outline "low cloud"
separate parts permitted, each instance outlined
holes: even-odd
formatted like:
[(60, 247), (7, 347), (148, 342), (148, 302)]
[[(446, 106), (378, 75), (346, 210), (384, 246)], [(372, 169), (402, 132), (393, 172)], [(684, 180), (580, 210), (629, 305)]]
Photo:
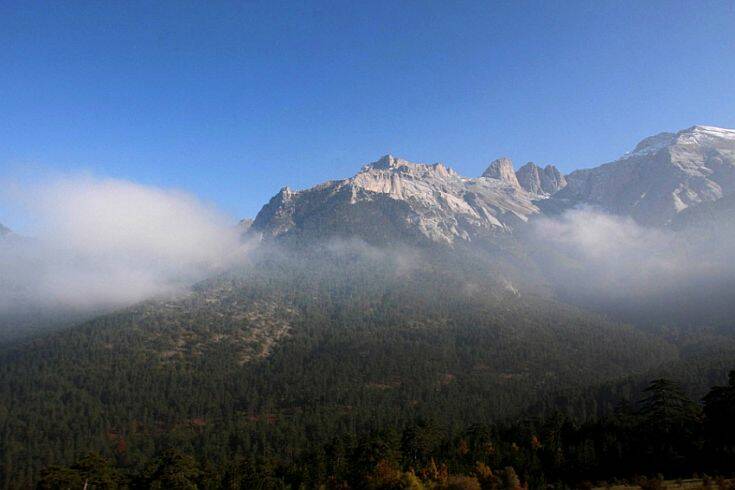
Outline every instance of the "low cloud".
[(727, 231), (710, 230), (705, 235), (700, 229), (675, 231), (667, 228), (652, 228), (641, 226), (630, 218), (611, 215), (589, 207), (570, 210), (558, 217), (540, 218), (534, 225), (535, 248), (542, 266), (563, 290), (578, 297), (596, 297), (614, 300), (634, 298), (638, 300), (651, 296), (659, 296), (705, 283), (713, 284), (732, 279), (735, 275), (735, 267), (731, 258), (735, 250), (735, 238)]
[(17, 307), (53, 307), (92, 308), (125, 305), (153, 296), (173, 293), (199, 279), (244, 260), (247, 250), (234, 223), (218, 211), (186, 193), (137, 184), (129, 181), (86, 177), (66, 177), (39, 185), (16, 187), (4, 197), (33, 217), (33, 228), (29, 238), (11, 237), (0, 242), (0, 312), (8, 312)]

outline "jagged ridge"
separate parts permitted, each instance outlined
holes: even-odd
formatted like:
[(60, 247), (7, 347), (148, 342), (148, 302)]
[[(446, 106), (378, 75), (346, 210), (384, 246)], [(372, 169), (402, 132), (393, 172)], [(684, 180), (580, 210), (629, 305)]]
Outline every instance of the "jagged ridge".
[(465, 178), (443, 163), (428, 164), (411, 162), (389, 155), (366, 165), (352, 178), (324, 183), (303, 191), (284, 188), (261, 210), (252, 225), (252, 231), (270, 237), (293, 236), (357, 235), (369, 240), (402, 238), (447, 243), (507, 233), (541, 212), (564, 209), (581, 204), (591, 204), (613, 213), (630, 216), (643, 224), (661, 226), (668, 224), (675, 215), (687, 208), (722, 198), (735, 190), (735, 131), (708, 126), (694, 126), (676, 133), (662, 133), (644, 139), (630, 152), (615, 161), (595, 168), (576, 171), (565, 177), (553, 164), (542, 168), (530, 161), (515, 172), (511, 159), (505, 157), (494, 160), (479, 178)]

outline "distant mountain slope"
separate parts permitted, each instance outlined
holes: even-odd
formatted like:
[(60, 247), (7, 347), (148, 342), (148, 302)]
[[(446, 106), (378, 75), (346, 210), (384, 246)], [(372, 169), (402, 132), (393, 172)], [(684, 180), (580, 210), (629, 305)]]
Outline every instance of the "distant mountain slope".
[(533, 197), (519, 186), (511, 167), (505, 164), (506, 174), (495, 173), (496, 162), (479, 178), (465, 178), (442, 164), (416, 164), (388, 155), (373, 163), (366, 165), (353, 177), (345, 180), (328, 182), (303, 191), (293, 191), (285, 187), (262, 209), (255, 219), (251, 229), (270, 236), (305, 235), (320, 237), (327, 235), (357, 236), (372, 242), (376, 241), (399, 240), (452, 243), (456, 240), (470, 240), (474, 237), (488, 234), (507, 232), (539, 210), (532, 202)]
[(695, 230), (700, 233), (707, 233), (715, 231), (721, 234), (729, 232), (729, 238), (735, 238), (735, 194), (732, 194), (715, 201), (704, 203), (698, 206), (688, 208), (681, 212), (672, 220), (671, 227), (676, 230)]
[[(585, 271), (586, 265), (531, 241), (528, 224), (548, 210), (588, 203), (676, 233), (700, 235), (698, 251), (711, 252), (706, 236), (728, 241), (733, 205), (731, 130), (696, 127), (674, 134), (665, 133), (642, 141), (633, 153), (613, 163), (563, 177), (554, 166), (525, 165), (516, 172), (508, 158), (494, 160), (479, 178), (465, 178), (442, 164), (418, 164), (388, 156), (363, 167), (355, 176), (295, 192), (285, 187), (264, 206), (253, 222), (242, 220), (241, 233), (264, 238), (244, 266), (196, 285), (188, 294), (168, 300), (156, 299), (96, 318), (60, 332), (0, 346), (0, 453), (3, 457), (0, 486), (31, 486), (43, 464), (71, 461), (77, 451), (97, 450), (125, 461), (140, 461), (162, 446), (186, 447), (220, 461), (234, 454), (271, 454), (290, 459), (295, 448), (302, 449), (362, 430), (374, 430), (424, 417), (452, 427), (516, 416), (526, 408), (540, 405), (551, 411), (565, 405), (583, 418), (597, 412), (598, 397), (586, 395), (591, 387), (633, 375), (656, 372), (662, 366), (701, 366), (691, 381), (693, 386), (711, 374), (710, 356), (721, 373), (735, 349), (731, 324), (732, 286), (699, 288), (704, 294), (692, 296), (688, 287), (667, 298), (645, 299), (636, 317), (653, 319), (647, 330), (615, 321), (585, 309), (564, 302), (543, 263)], [(682, 308), (706, 319), (699, 307), (712, 311), (717, 327), (694, 321), (689, 331), (674, 326)], [(580, 281), (566, 275), (558, 283), (578, 292)], [(603, 310), (628, 309), (630, 304), (605, 304)], [(572, 393), (565, 402), (558, 393)]]
[(674, 133), (663, 133), (647, 138), (640, 142), (632, 152), (615, 161), (595, 168), (575, 171), (566, 177), (568, 185), (554, 196), (554, 200), (564, 202), (568, 206), (582, 203), (596, 205), (612, 213), (631, 216), (641, 224), (659, 226), (667, 224), (680, 212), (703, 203), (713, 202), (725, 196), (735, 193), (735, 130), (704, 126), (696, 126)]
[(302, 191), (283, 189), (257, 214), (251, 229), (266, 236), (357, 236), (373, 242), (402, 241), (452, 243), (509, 233), (541, 213), (553, 213), (581, 204), (594, 205), (612, 213), (632, 217), (642, 225), (667, 226), (682, 211), (735, 193), (735, 130), (703, 126), (695, 126), (675, 133), (664, 133), (644, 139), (632, 152), (615, 161), (595, 168), (575, 171), (565, 177), (552, 165), (541, 168), (531, 162), (515, 171), (511, 159), (503, 158), (493, 161), (479, 179), (463, 177), (444, 165), (412, 163), (389, 155), (364, 167), (354, 177), (337, 181), (330, 181)]
[(330, 243), (294, 253), (265, 250), (251, 267), (201, 283), (188, 297), (170, 301), (153, 301), (87, 322), (71, 329), (0, 350), (0, 448), (10, 481), (37, 477), (39, 467), (52, 462), (68, 462), (81, 447), (132, 460), (150, 455), (159, 444), (194, 448), (220, 460), (237, 451), (248, 454), (267, 450), (285, 458), (297, 439), (301, 448), (346, 434), (425, 416), (448, 426), (494, 420), (519, 413), (521, 409), (563, 387), (581, 388), (677, 358), (675, 346), (634, 329), (543, 298), (519, 295), (511, 288), (496, 284), (485, 263), (458, 259), (453, 252), (383, 250), (357, 243)]
[[(467, 261), (477, 261), (479, 256), (492, 257), (494, 280), (526, 293), (543, 290), (578, 305), (651, 322), (721, 324), (731, 313), (732, 268), (727, 265), (726, 251), (735, 249), (735, 233), (725, 234), (732, 225), (730, 200), (735, 196), (735, 130), (696, 125), (676, 133), (663, 133), (643, 139), (633, 150), (616, 161), (563, 176), (552, 164), (542, 168), (530, 162), (516, 171), (511, 160), (503, 157), (492, 162), (479, 178), (465, 178), (442, 164), (418, 164), (388, 156), (365, 166), (352, 178), (327, 182), (302, 191), (282, 190), (259, 212), (249, 232), (302, 248), (329, 237), (359, 238), (374, 244), (450, 245), (456, 250), (468, 244), (478, 253)], [(663, 260), (671, 260), (675, 253), (664, 253), (650, 272), (642, 261), (636, 276), (642, 283), (621, 287), (624, 277), (618, 277), (615, 288), (598, 273), (595, 265), (558, 243), (539, 243), (529, 223), (541, 217), (550, 217), (581, 204), (637, 221), (635, 227), (614, 219), (608, 223), (626, 233), (639, 233), (647, 227), (666, 229), (666, 239), (675, 244), (680, 257), (701, 257), (702, 268), (675, 264), (663, 271)], [(644, 247), (632, 253), (636, 258), (645, 255), (646, 243), (627, 235), (617, 248)], [(672, 248), (653, 239), (654, 232), (647, 238), (658, 252)], [(621, 240), (617, 233), (598, 229), (589, 233), (604, 233)], [(655, 286), (659, 272), (664, 281), (656, 287), (642, 287), (643, 282)], [(586, 250), (585, 257), (594, 256), (595, 250)], [(665, 273), (674, 269), (681, 271), (676, 276)]]

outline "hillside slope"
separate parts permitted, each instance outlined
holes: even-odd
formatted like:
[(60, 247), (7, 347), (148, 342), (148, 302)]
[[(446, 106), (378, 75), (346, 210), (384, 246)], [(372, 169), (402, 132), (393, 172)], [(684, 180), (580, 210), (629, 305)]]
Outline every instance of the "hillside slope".
[(272, 451), (279, 454), (288, 446), (304, 448), (360, 427), (365, 429), (423, 414), (448, 425), (508, 417), (563, 387), (582, 387), (654, 366), (677, 357), (674, 346), (628, 327), (541, 298), (522, 296), (500, 284), (482, 280), (486, 275), (475, 267), (460, 270), (453, 255), (428, 256), (416, 250), (415, 261), (433, 265), (413, 269), (403, 257), (355, 246), (328, 245), (307, 255), (265, 254), (250, 268), (203, 283), (184, 299), (153, 301), (32, 342), (5, 348), (0, 357), (0, 442), (6, 482), (32, 481), (41, 467), (54, 462), (68, 462), (81, 451), (95, 450), (134, 462), (151, 456), (155, 444), (170, 444), (207, 454), (213, 459), (226, 458), (233, 445), (240, 451)]

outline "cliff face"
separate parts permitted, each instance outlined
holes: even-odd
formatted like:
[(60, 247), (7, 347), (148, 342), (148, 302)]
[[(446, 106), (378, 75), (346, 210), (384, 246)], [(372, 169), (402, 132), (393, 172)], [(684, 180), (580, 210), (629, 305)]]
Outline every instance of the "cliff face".
[(567, 185), (566, 179), (556, 167), (552, 165), (548, 165), (542, 169), (531, 161), (520, 168), (516, 173), (517, 179), (521, 187), (529, 193), (536, 194), (543, 197), (547, 197), (556, 193)]

